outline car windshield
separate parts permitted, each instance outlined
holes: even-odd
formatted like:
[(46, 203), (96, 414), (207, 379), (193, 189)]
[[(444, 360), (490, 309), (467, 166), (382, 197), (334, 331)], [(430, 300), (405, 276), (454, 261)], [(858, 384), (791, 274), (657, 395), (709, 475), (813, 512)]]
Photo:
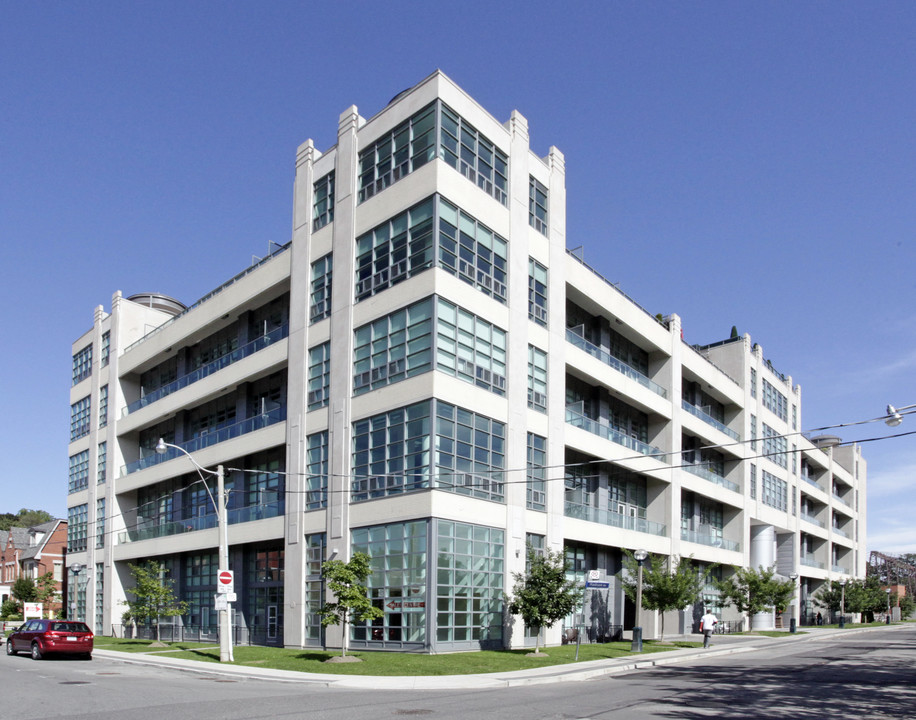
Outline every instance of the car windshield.
[(89, 632), (89, 628), (85, 623), (79, 622), (56, 622), (51, 625), (50, 629), (53, 631), (74, 632)]

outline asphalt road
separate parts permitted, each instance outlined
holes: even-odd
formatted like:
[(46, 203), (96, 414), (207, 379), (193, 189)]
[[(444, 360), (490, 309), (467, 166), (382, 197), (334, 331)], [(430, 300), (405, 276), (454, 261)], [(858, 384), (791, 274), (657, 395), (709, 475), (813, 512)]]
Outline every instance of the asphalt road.
[(640, 720), (647, 718), (690, 720), (705, 718), (793, 718), (808, 720), (843, 717), (858, 720), (916, 717), (916, 625), (785, 645), (776, 640), (764, 650), (693, 661), (580, 682), (564, 682), (494, 690), (404, 691), (354, 690), (260, 680), (236, 679), (126, 663), (97, 657), (92, 661), (53, 659), (36, 662), (25, 656), (0, 656), (0, 719), (45, 718), (132, 720), (336, 719), (406, 717), (438, 719), (540, 718)]

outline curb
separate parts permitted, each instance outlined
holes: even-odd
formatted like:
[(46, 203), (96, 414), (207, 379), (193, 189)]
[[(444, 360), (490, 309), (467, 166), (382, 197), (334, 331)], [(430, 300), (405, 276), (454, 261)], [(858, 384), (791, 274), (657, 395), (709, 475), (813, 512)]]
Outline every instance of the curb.
[[(713, 658), (756, 651), (772, 645), (773, 638), (756, 638), (747, 642), (733, 641), (731, 646), (715, 647), (705, 650), (691, 648), (634, 659), (630, 657), (619, 659), (586, 661), (572, 665), (555, 665), (542, 668), (487, 674), (432, 676), (385, 676), (320, 674), (232, 665), (215, 665), (199, 661), (159, 656), (129, 654), (111, 650), (95, 649), (94, 654), (129, 664), (164, 667), (201, 674), (242, 679), (264, 680), (331, 688), (387, 690), (442, 690), (487, 689), (528, 686), (567, 682), (579, 682), (607, 676), (687, 662), (703, 658)], [(836, 637), (864, 633), (875, 629), (906, 628), (905, 624), (889, 626), (823, 631), (779, 639), (782, 643), (822, 641)]]

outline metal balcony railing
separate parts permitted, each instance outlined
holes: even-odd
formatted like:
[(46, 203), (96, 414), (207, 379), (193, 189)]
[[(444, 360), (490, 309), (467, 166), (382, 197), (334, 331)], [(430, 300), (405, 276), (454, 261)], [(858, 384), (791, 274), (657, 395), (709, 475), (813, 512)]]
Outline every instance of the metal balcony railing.
[(740, 440), (739, 434), (711, 416), (700, 408), (682, 399), (682, 408), (686, 411), (722, 432), (735, 440)]
[(565, 516), (589, 521), (613, 527), (659, 536), (666, 537), (666, 525), (644, 519), (567, 501), (565, 505)]
[(665, 462), (665, 453), (658, 448), (630, 437), (609, 427), (605, 426), (574, 411), (566, 409), (566, 422), (577, 427), (621, 445), (633, 451), (649, 456), (654, 457), (660, 461)]
[(740, 548), (739, 543), (725, 539), (718, 535), (682, 529), (681, 534), (681, 539), (685, 541), (737, 552)]
[(567, 341), (603, 363), (654, 392), (663, 398), (667, 398), (667, 390), (653, 381), (643, 374), (582, 337), (571, 329), (567, 329), (566, 333)]
[[(218, 527), (217, 513), (213, 512), (205, 515), (179, 520), (164, 522), (138, 520), (138, 527), (119, 534), (118, 540), (120, 544), (164, 537)], [(270, 502), (227, 510), (227, 518), (230, 525), (274, 517), (284, 514), (284, 502), (280, 500)]]
[(740, 493), (740, 487), (735, 483), (712, 471), (705, 464), (684, 464), (684, 470), (715, 484), (719, 485), (736, 493)]

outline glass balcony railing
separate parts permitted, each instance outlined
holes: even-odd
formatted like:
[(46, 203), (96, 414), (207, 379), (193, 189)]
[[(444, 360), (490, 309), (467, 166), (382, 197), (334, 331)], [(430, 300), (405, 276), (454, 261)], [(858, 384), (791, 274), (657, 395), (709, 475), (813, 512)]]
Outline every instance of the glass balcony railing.
[[(176, 521), (150, 523), (140, 520), (137, 528), (119, 534), (119, 540), (120, 544), (164, 537), (218, 527), (216, 512), (205, 515)], [(284, 514), (284, 504), (281, 500), (266, 503), (231, 509), (227, 510), (227, 517), (229, 525), (274, 517)]]
[(825, 526), (824, 522), (820, 521), (816, 517), (800, 511), (799, 516), (802, 520), (815, 525), (819, 527), (824, 528)]
[(849, 538), (849, 537), (848, 533), (836, 526), (832, 526), (831, 530), (832, 530), (833, 533), (845, 538)]
[(848, 575), (848, 568), (838, 565), (832, 565), (831, 568), (832, 572), (844, 575)]
[(688, 472), (737, 493), (740, 493), (740, 488), (737, 484), (710, 470), (707, 465), (699, 464), (685, 464), (684, 469)]
[[(286, 417), (286, 408), (282, 407), (247, 419), (236, 424), (218, 428), (198, 436), (180, 445), (188, 454), (211, 446), (284, 421)], [(161, 455), (152, 450), (144, 457), (122, 467), (121, 472), (122, 477), (131, 473), (151, 467), (183, 455), (180, 451), (169, 447), (166, 452)]]
[(682, 399), (682, 408), (691, 414), (724, 433), (735, 440), (740, 440), (739, 434), (729, 428), (721, 422), (717, 420), (701, 409)]
[(845, 499), (835, 492), (832, 492), (832, 496), (839, 502), (849, 508), (849, 504)]
[(666, 525), (643, 519), (567, 501), (565, 505), (565, 516), (584, 520), (622, 529), (631, 530), (658, 536), (666, 537)]
[(807, 553), (802, 553), (800, 556), (800, 563), (803, 565), (819, 569), (825, 569), (825, 564), (816, 560), (813, 554)]
[(176, 391), (195, 383), (236, 362), (255, 353), (288, 336), (289, 326), (285, 325), (267, 334), (256, 339), (196, 369), (192, 372), (179, 378), (148, 393), (138, 400), (130, 404), (124, 409), (122, 416), (126, 416)]
[(667, 390), (651, 380), (646, 376), (592, 343), (568, 328), (566, 332), (567, 341), (629, 378), (634, 380), (645, 387), (651, 390), (663, 398), (667, 398)]
[(681, 539), (685, 541), (737, 552), (740, 548), (739, 543), (733, 541), (727, 540), (716, 534), (705, 533), (700, 531), (681, 530)]
[(622, 433), (588, 418), (567, 408), (566, 413), (566, 422), (572, 425), (609, 440), (641, 454), (654, 457), (663, 462), (665, 461), (665, 453), (658, 448), (630, 437)]
[(806, 482), (812, 485), (823, 492), (825, 492), (825, 488), (816, 481), (813, 477), (808, 475), (802, 474), (800, 477)]

